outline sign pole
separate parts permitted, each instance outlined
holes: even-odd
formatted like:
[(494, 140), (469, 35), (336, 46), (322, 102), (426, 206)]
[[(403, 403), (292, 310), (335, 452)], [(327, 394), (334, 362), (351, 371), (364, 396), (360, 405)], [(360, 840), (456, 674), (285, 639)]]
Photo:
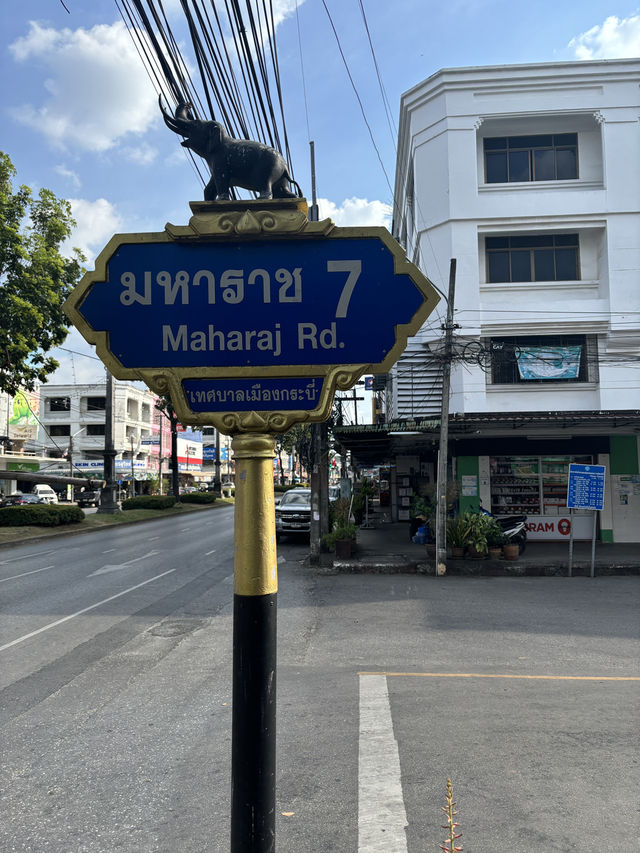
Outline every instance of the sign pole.
[(273, 480), (274, 436), (260, 433), (245, 433), (234, 436), (232, 446), (236, 461), (233, 648), (231, 853), (273, 853), (275, 846), (276, 691), (277, 566)]
[(597, 516), (597, 510), (593, 510), (592, 540), (591, 561), (590, 575), (591, 579), (595, 577), (595, 556), (596, 538)]
[(573, 554), (574, 536), (573, 513), (573, 507), (569, 507), (570, 523), (570, 529), (569, 550), (568, 577), (572, 577)]

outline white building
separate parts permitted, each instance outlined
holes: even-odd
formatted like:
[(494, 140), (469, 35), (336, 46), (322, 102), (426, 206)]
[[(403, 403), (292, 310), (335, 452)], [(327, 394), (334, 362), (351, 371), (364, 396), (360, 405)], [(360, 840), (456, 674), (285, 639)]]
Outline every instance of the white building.
[[(407, 92), (401, 100), (394, 231), (410, 258), (446, 292), (450, 258), (457, 259), (455, 290), (455, 359), (452, 366), (450, 448), (455, 475), (462, 486), (461, 508), (481, 501), (495, 511), (528, 513), (531, 538), (566, 538), (566, 474), (569, 461), (605, 464), (608, 472), (604, 511), (600, 515), (600, 535), (604, 541), (637, 541), (640, 516), (639, 436), (640, 426), (640, 60), (619, 60), (444, 69)], [(387, 420), (437, 418), (440, 408), (439, 374), (445, 299), (437, 316), (432, 316), (393, 370), (387, 392)], [(576, 536), (590, 536), (590, 518), (575, 519)], [(425, 445), (412, 451), (424, 471)]]
[[(40, 425), (39, 441), (46, 450), (61, 457), (60, 461), (50, 463), (47, 469), (50, 473), (67, 473), (73, 468), (75, 474), (83, 472), (102, 477), (105, 440), (105, 419), (106, 383), (75, 385), (43, 385), (40, 389)], [(146, 390), (141, 390), (129, 384), (114, 382), (114, 447), (117, 454), (115, 462), (117, 479), (130, 480), (132, 471), (136, 480), (145, 480), (157, 473), (157, 463), (152, 464), (152, 435), (158, 417), (154, 406), (157, 396)]]

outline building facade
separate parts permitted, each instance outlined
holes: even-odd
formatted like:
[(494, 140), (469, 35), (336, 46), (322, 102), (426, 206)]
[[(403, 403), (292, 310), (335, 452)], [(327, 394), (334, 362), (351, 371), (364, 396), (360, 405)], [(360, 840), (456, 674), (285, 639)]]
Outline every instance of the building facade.
[[(59, 458), (49, 460), (45, 467), (48, 473), (71, 473), (102, 477), (104, 464), (106, 383), (79, 385), (43, 385), (40, 389), (40, 422), (39, 443), (49, 455)], [(162, 470), (160, 459), (164, 464), (164, 474), (168, 473), (167, 458), (170, 454), (170, 422), (155, 407), (157, 396), (127, 383), (114, 382), (113, 439), (116, 452), (115, 465), (116, 479), (130, 487), (133, 478), (139, 484), (158, 477)]]
[[(637, 541), (640, 516), (640, 208), (639, 60), (620, 60), (445, 69), (406, 92), (401, 103), (393, 233), (413, 260), (446, 294), (450, 258), (456, 259), (450, 410), (450, 454), (463, 508), (479, 501), (495, 512), (526, 512), (531, 538), (566, 538), (570, 529), (566, 506), (566, 477), (569, 462), (603, 463), (607, 470), (605, 507), (599, 518), (599, 536), (605, 541)], [(387, 420), (436, 418), (440, 410), (445, 298), (390, 374), (386, 394)], [(591, 516), (572, 519), (577, 537), (590, 537)]]

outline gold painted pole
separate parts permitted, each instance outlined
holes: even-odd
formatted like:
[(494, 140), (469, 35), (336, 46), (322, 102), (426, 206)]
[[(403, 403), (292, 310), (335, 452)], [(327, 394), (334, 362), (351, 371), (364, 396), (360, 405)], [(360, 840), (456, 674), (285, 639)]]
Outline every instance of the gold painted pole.
[(275, 849), (276, 694), (277, 565), (273, 481), (273, 459), (275, 455), (275, 439), (268, 434), (246, 433), (235, 436), (232, 445), (236, 462), (233, 653), (231, 853), (273, 853)]
[(273, 459), (275, 455), (275, 439), (271, 435), (255, 433), (243, 433), (233, 437), (232, 446), (236, 463), (235, 500), (234, 592), (238, 595), (251, 596), (268, 594), (277, 592), (277, 562), (275, 532), (275, 517), (273, 479)]

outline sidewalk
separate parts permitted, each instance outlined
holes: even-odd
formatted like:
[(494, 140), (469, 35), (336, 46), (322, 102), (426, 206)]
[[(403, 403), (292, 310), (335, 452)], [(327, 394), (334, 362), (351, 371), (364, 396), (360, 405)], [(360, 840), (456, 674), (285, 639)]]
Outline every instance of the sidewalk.
[[(426, 546), (414, 544), (409, 537), (409, 524), (405, 522), (391, 523), (376, 513), (372, 518), (371, 528), (359, 528), (357, 534), (357, 546), (351, 559), (333, 561), (333, 572), (374, 573), (416, 572), (435, 574), (435, 557), (428, 556)], [(447, 573), (459, 575), (567, 575), (569, 559), (569, 540), (561, 542), (528, 541), (525, 551), (517, 561), (479, 559), (447, 560)], [(596, 543), (595, 560), (595, 574), (640, 574), (640, 543)], [(589, 576), (591, 565), (591, 542), (574, 542), (573, 575)]]

